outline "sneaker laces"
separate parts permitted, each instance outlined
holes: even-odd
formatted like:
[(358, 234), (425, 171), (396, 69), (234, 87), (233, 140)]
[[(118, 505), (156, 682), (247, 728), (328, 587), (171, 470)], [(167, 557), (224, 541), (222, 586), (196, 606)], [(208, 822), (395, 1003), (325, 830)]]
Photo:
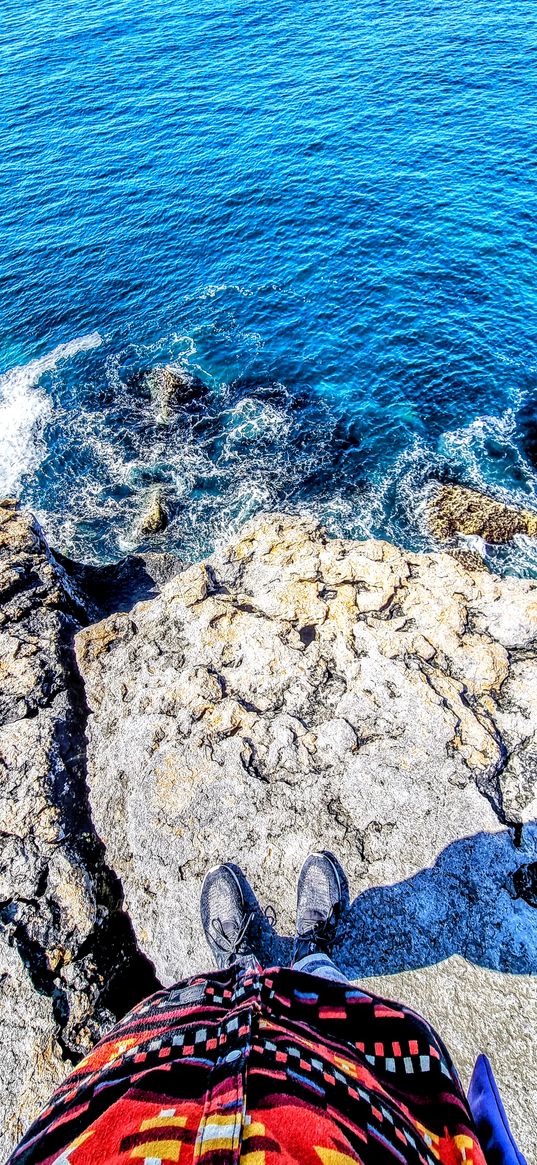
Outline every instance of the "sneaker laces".
[[(223, 923), (220, 918), (216, 918), (212, 924), (212, 936), (219, 949), (232, 956), (240, 952), (240, 946), (246, 936), (249, 927), (255, 916), (261, 913), (257, 910), (251, 910), (245, 914), (243, 921), (234, 939), (227, 934)], [(272, 905), (268, 905), (262, 913), (271, 927), (275, 926), (277, 918), (275, 909)]]
[(296, 937), (298, 942), (312, 942), (318, 947), (331, 944), (333, 941), (337, 930), (338, 916), (336, 909), (333, 906), (329, 915), (316, 921), (312, 917), (311, 922), (311, 927), (298, 933)]
[(212, 936), (218, 948), (231, 956), (239, 952), (240, 946), (256, 913), (253, 909), (244, 914), (243, 921), (234, 938), (232, 938), (228, 935), (220, 918), (216, 918), (212, 923)]
[(277, 917), (276, 912), (274, 907), (270, 904), (264, 909), (263, 913), (267, 921), (272, 928), (276, 927)]

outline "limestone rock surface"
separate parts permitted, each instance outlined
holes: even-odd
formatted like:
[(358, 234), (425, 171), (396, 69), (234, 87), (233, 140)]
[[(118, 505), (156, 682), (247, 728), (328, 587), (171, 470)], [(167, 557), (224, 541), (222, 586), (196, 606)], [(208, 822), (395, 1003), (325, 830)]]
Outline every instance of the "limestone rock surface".
[(69, 1067), (114, 1019), (157, 985), (151, 962), (165, 983), (210, 964), (198, 918), (199, 888), (207, 867), (227, 857), (241, 863), (264, 904), (276, 906), (277, 928), (266, 927), (265, 959), (274, 962), (290, 958), (296, 875), (310, 850), (332, 847), (348, 870), (352, 900), (340, 927), (335, 957), (349, 975), (423, 1010), (446, 1040), (466, 1080), (479, 1050), (489, 1053), (523, 1152), (537, 1160), (534, 1032), (537, 1026), (537, 738), (537, 585), (531, 581), (496, 577), (468, 558), (403, 553), (387, 543), (332, 540), (312, 519), (270, 515), (258, 519), (208, 561), (179, 572), (171, 556), (144, 555), (107, 568), (81, 566), (51, 552), (33, 518), (6, 502), (0, 505), (0, 1021), (0, 1153), (6, 1154)]
[[(2, 1064), (0, 1074), (0, 1152), (3, 1160), (13, 1146), (17, 1143), (48, 1098), (64, 1077), (68, 1066), (62, 1057), (62, 1050), (57, 1038), (58, 1026), (54, 1016), (52, 998), (36, 992), (29, 974), (18, 952), (0, 937), (0, 1014), (4, 1025), (9, 1025), (9, 1040), (5, 1031), (2, 1043)], [(14, 1095), (16, 1086), (16, 1104)]]
[(436, 487), (427, 504), (427, 524), (432, 534), (441, 541), (448, 540), (459, 534), (480, 536), (486, 543), (499, 544), (510, 542), (517, 534), (525, 534), (533, 538), (537, 537), (537, 513), (520, 508), (509, 506), (478, 491), (454, 484), (444, 484)]
[(123, 912), (121, 888), (113, 871), (105, 864), (103, 847), (94, 830), (87, 801), (85, 747), (86, 702), (73, 655), (73, 634), (87, 618), (81, 593), (49, 551), (39, 526), (30, 515), (18, 512), (15, 503), (0, 504), (0, 957), (0, 1106), (2, 1113), (0, 1156), (4, 1160), (21, 1131), (45, 1104), (54, 1085), (121, 1013), (125, 991), (134, 999), (155, 983), (148, 962), (137, 950), (127, 915)]
[[(267, 939), (266, 958), (274, 962), (289, 956), (297, 873), (308, 852), (320, 848), (334, 849), (349, 872), (352, 899), (335, 956), (352, 977), (384, 976), (387, 995), (392, 974), (419, 974), (430, 990), (439, 1029), (447, 1019), (468, 1062), (479, 1053), (486, 1014), (493, 1015), (500, 974), (524, 975), (526, 1020), (534, 1029), (537, 1018), (537, 912), (516, 872), (535, 861), (537, 584), (526, 580), (506, 579), (466, 567), (448, 554), (410, 555), (380, 541), (352, 542), (330, 539), (313, 520), (270, 515), (255, 522), (209, 560), (174, 577), (156, 598), (79, 632), (75, 647), (91, 713), (88, 722), (88, 773), (93, 819), (120, 880), (139, 944), (166, 983), (206, 966), (209, 958), (198, 919), (199, 886), (208, 866), (229, 858), (243, 866), (262, 902), (276, 905), (279, 930)], [(441, 1009), (435, 966), (456, 955), (465, 971), (459, 993), (471, 992), (455, 1016)], [(522, 1068), (514, 1034), (502, 1054), (498, 1043), (493, 1059), (501, 1084)], [(526, 1139), (533, 1135), (521, 1107), (519, 1117)]]

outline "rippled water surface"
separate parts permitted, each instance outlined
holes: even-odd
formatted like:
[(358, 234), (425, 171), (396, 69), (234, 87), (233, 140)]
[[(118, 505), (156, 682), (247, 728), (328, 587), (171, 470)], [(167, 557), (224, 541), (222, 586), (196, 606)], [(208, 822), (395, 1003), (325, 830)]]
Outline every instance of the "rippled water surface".
[[(135, 524), (154, 483), (163, 483), (171, 519), (168, 531), (150, 544), (197, 558), (259, 508), (303, 508), (320, 515), (334, 533), (384, 535), (412, 547), (428, 546), (421, 513), (429, 482), (439, 477), (491, 489), (506, 499), (537, 507), (537, 8), (528, 0), (344, 0), (340, 3), (218, 0), (83, 0), (58, 5), (49, 0), (11, 0), (0, 30), (0, 488), (36, 508), (56, 546), (82, 557), (105, 560), (141, 544)], [(139, 370), (168, 362), (185, 365), (203, 379), (208, 389), (164, 424)], [(515, 549), (495, 555), (505, 569), (536, 573), (536, 545), (522, 538)]]

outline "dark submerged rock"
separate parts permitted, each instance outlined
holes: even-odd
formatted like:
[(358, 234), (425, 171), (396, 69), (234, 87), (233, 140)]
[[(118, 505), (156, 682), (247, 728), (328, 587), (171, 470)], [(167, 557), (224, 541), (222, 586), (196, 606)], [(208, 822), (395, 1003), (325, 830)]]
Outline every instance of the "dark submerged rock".
[(186, 369), (179, 366), (156, 366), (145, 374), (145, 379), (158, 410), (157, 419), (162, 422), (169, 421), (175, 410), (182, 407), (204, 399), (208, 391), (207, 385), (196, 375)]

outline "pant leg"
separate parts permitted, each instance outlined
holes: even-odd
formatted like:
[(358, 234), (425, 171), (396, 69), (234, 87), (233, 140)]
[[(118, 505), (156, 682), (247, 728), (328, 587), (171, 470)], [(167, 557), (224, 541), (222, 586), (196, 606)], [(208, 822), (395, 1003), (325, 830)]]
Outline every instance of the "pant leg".
[(297, 962), (293, 964), (293, 969), (301, 971), (325, 979), (343, 983), (349, 983), (350, 981), (336, 966), (328, 956), (322, 952), (315, 952), (305, 956)]

